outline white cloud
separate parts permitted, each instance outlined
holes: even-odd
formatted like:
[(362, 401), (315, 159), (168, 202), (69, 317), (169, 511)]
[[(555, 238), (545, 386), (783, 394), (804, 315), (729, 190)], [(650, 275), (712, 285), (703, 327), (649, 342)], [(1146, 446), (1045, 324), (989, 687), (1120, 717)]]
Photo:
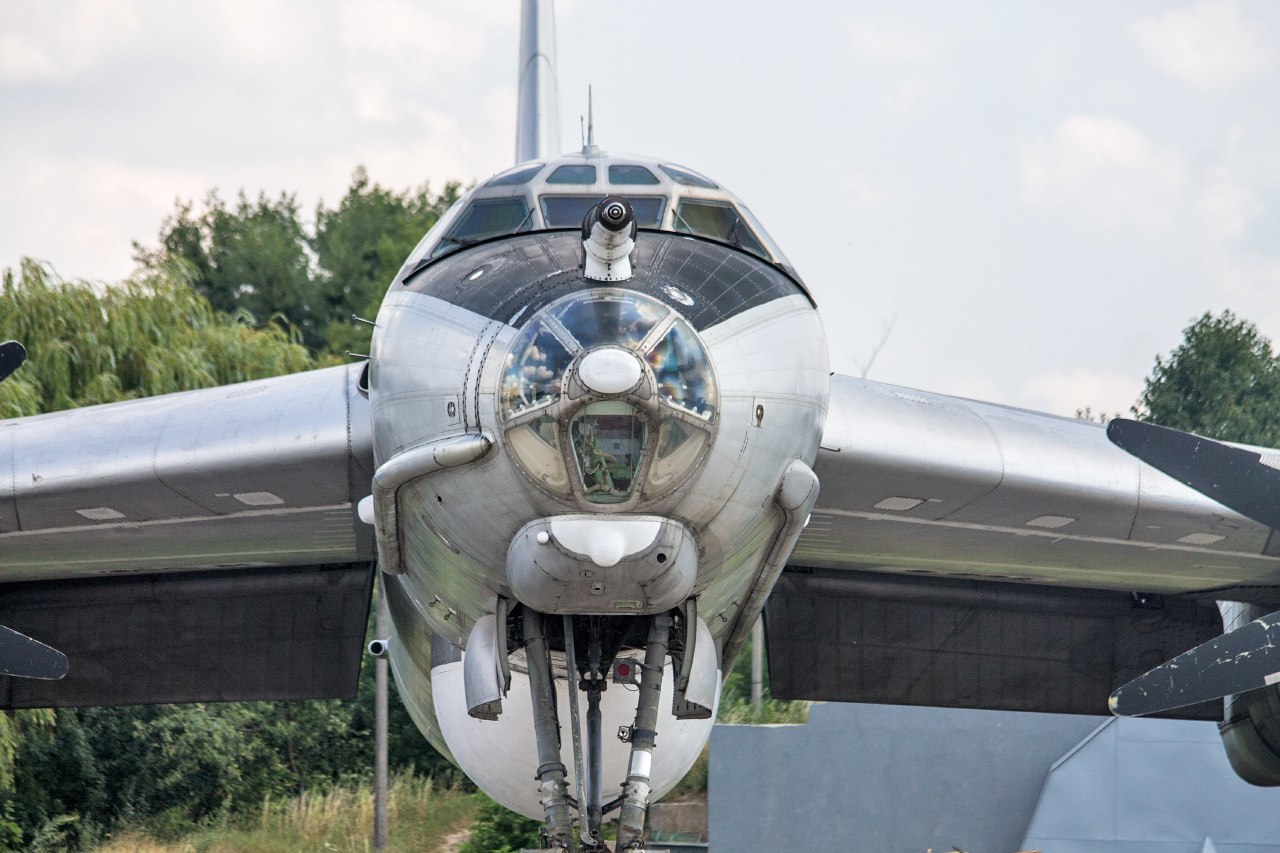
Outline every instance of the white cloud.
[(1022, 381), (1018, 395), (1021, 405), (1059, 415), (1072, 416), (1078, 410), (1089, 408), (1094, 414), (1126, 415), (1141, 393), (1144, 381), (1109, 369), (1095, 369), (1079, 367), (1065, 370), (1056, 370), (1036, 375)]
[(457, 62), (473, 61), (483, 54), (493, 36), (496, 15), (500, 18), (511, 14), (502, 4), (449, 4), (432, 13), (420, 3), (407, 0), (346, 0), (341, 8), (341, 35), (343, 46), (349, 55), (374, 54), (401, 63), (420, 64), (424, 60), (446, 59)]
[(1121, 120), (1077, 114), (1060, 123), (1050, 138), (1037, 140), (1025, 147), (1019, 164), (1022, 199), (1033, 208), (1046, 211), (1060, 211), (1085, 222), (1095, 222), (1111, 231), (1153, 234), (1167, 230), (1176, 217), (1186, 181), (1186, 167), (1177, 155), (1159, 148), (1140, 132)]
[(1250, 28), (1241, 18), (1236, 5), (1228, 0), (1203, 0), (1192, 7), (1170, 11), (1157, 18), (1142, 18), (1132, 23), (1131, 32), (1145, 56), (1156, 68), (1200, 91), (1207, 91), (1224, 87), (1267, 70), (1271, 58), (1256, 30)]
[(11, 85), (43, 80), (68, 78), (85, 72), (110, 53), (125, 50), (139, 33), (142, 16), (131, 0), (76, 0), (71, 3), (9, 3), (0, 8), (0, 85)]
[(866, 211), (876, 206), (881, 201), (882, 193), (876, 182), (867, 172), (848, 166), (839, 177), (838, 182), (839, 187), (842, 192), (841, 199), (848, 207), (856, 211)]
[(1249, 222), (1262, 214), (1265, 208), (1250, 189), (1237, 181), (1225, 165), (1210, 167), (1206, 174), (1196, 204), (1198, 218), (1206, 236), (1217, 242), (1233, 241), (1242, 236)]
[(850, 40), (854, 53), (861, 58), (876, 62), (895, 65), (916, 64), (933, 61), (941, 56), (942, 40), (933, 34), (884, 26), (874, 23), (855, 21), (849, 24)]

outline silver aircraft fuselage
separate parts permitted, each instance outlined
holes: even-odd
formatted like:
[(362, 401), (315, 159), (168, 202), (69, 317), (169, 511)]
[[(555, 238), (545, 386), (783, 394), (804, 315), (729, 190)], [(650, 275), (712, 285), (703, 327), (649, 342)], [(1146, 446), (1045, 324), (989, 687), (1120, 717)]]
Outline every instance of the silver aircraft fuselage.
[[(394, 632), (391, 660), (403, 698), (423, 732), (501, 803), (531, 816), (540, 816), (526, 685), (519, 664), (498, 721), (468, 717), (461, 674), (471, 631), (505, 599), (553, 615), (599, 616), (622, 620), (669, 611), (691, 598), (715, 645), (717, 670), (736, 655), (806, 520), (817, 491), (812, 470), (826, 413), (829, 375), (825, 338), (815, 307), (799, 282), (754, 239), (756, 251), (676, 230), (681, 199), (692, 194), (726, 206), (734, 202), (723, 190), (683, 186), (649, 160), (589, 153), (552, 162), (544, 171), (591, 166), (597, 185), (558, 186), (541, 181), (477, 189), (429, 234), (388, 293), (377, 318), (368, 378), (376, 466), (374, 500), (382, 565)], [(635, 236), (634, 273), (624, 281), (596, 281), (583, 276), (583, 229), (549, 230), (555, 205), (624, 191), (661, 200), (664, 210)], [(652, 781), (658, 795), (678, 781), (699, 752), (713, 720), (677, 720), (665, 711)], [(526, 228), (459, 247), (446, 244), (461, 220), (491, 200), (516, 197), (532, 208)], [(616, 688), (604, 695), (605, 732), (627, 725), (635, 711), (633, 695)], [(606, 740), (606, 771), (624, 756), (625, 745)], [(618, 175), (654, 183), (618, 187)]]

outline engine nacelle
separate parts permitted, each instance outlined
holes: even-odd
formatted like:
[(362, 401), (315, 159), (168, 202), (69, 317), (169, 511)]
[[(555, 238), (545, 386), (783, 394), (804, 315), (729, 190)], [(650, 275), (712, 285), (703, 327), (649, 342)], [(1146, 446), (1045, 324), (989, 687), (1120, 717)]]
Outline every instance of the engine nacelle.
[(1234, 771), (1243, 779), (1253, 785), (1271, 787), (1280, 786), (1280, 686), (1270, 686), (1227, 697), (1225, 720), (1219, 727), (1228, 758)]

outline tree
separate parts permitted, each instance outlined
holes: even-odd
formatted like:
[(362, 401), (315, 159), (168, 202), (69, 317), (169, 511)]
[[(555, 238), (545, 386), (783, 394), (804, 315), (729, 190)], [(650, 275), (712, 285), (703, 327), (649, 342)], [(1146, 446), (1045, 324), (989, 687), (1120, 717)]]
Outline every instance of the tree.
[(326, 303), (326, 337), (333, 352), (354, 348), (365, 352), (370, 330), (352, 326), (351, 314), (373, 319), (386, 290), (417, 243), (459, 196), (460, 184), (450, 181), (439, 194), (432, 194), (427, 184), (416, 190), (397, 193), (370, 182), (366, 169), (358, 167), (353, 174), (351, 186), (336, 208), (317, 207), (315, 233), (309, 242), (319, 265), (318, 282)]
[(336, 208), (317, 205), (315, 229), (310, 233), (301, 221), (295, 196), (284, 193), (274, 199), (262, 194), (253, 202), (242, 192), (233, 209), (215, 192), (209, 193), (200, 212), (189, 202), (180, 202), (161, 227), (158, 248), (151, 250), (135, 244), (136, 259), (146, 268), (156, 268), (180, 258), (194, 269), (193, 285), (219, 312), (244, 314), (258, 327), (277, 321), (295, 329), (311, 350), (339, 355), (350, 349), (366, 349), (369, 330), (352, 328), (352, 313), (372, 318), (388, 285), (419, 240), (459, 196), (460, 185), (453, 181), (434, 195), (426, 184), (415, 191), (395, 192), (370, 182), (366, 170), (360, 166), (353, 174), (351, 185)]
[(1221, 315), (1205, 314), (1185, 329), (1183, 341), (1166, 360), (1158, 356), (1135, 411), (1141, 419), (1219, 439), (1272, 446), (1280, 445), (1280, 365), (1269, 341), (1250, 323), (1225, 310)]
[(319, 296), (295, 197), (284, 193), (272, 200), (264, 193), (252, 202), (242, 191), (234, 208), (229, 208), (214, 190), (205, 199), (205, 210), (196, 216), (190, 203), (181, 203), (162, 227), (160, 249), (150, 252), (135, 245), (138, 260), (147, 268), (162, 267), (176, 259), (188, 262), (195, 271), (192, 283), (219, 313), (246, 315), (259, 328), (278, 318), (299, 331), (307, 345), (318, 349), (325, 324), (323, 307)]
[(278, 326), (255, 330), (241, 320), (216, 313), (192, 288), (192, 267), (174, 262), (148, 269), (138, 277), (106, 289), (86, 282), (65, 282), (49, 267), (24, 259), (17, 276), (6, 270), (0, 292), (0, 338), (14, 338), (27, 344), (29, 362), (0, 386), (0, 417), (12, 417), (218, 385), (299, 371), (315, 366), (311, 357)]

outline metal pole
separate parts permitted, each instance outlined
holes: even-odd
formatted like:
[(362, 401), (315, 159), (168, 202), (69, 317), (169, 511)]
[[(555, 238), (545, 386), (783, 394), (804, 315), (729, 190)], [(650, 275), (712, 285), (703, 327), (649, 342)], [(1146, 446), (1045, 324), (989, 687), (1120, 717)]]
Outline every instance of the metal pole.
[(763, 615), (760, 615), (754, 625), (752, 631), (751, 691), (753, 709), (757, 714), (761, 711), (763, 699), (763, 670), (764, 648), (764, 634)]
[[(375, 769), (374, 796), (374, 829), (373, 850), (386, 850), (388, 842), (388, 823), (387, 806), (388, 784), (388, 661), (385, 654), (375, 658)], [(378, 640), (387, 637), (388, 618), (382, 576), (379, 570), (379, 581), (376, 599), (375, 633)]]

